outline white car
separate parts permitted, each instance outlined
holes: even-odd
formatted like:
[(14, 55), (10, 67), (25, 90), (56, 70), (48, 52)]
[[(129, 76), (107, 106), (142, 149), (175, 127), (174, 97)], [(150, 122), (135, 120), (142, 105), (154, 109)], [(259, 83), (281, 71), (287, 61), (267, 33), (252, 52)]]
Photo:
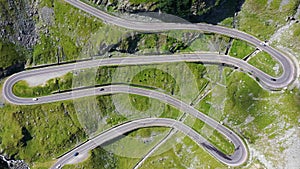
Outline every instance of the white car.
[(261, 41), (260, 45), (265, 46), (266, 46), (266, 43), (262, 42)]
[(37, 98), (32, 98), (33, 101), (37, 101), (39, 99)]

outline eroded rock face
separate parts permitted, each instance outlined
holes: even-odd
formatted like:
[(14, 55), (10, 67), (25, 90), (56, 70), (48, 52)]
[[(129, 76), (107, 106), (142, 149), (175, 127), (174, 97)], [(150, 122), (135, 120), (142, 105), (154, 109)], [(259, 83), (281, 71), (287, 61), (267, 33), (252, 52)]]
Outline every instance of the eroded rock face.
[(6, 40), (14, 44), (16, 44), (24, 47), (27, 49), (31, 49), (34, 45), (36, 43), (37, 35), (35, 29), (35, 23), (33, 17), (37, 12), (37, 10), (33, 8), (33, 7), (29, 1), (30, 0), (7, 0), (9, 1), (0, 2), (0, 7), (2, 11), (0, 13), (0, 39)]
[[(139, 12), (148, 12), (159, 11), (160, 9), (160, 5), (159, 1), (157, 2), (149, 2), (138, 4), (132, 3), (128, 0), (89, 0), (94, 3), (98, 5), (105, 6), (106, 8), (110, 7), (115, 10), (121, 11), (134, 13)], [(186, 0), (189, 5), (188, 7), (189, 9), (190, 15), (200, 15), (206, 12), (211, 8), (215, 6), (220, 3), (221, 0), (197, 0), (193, 1), (189, 0)], [(164, 1), (167, 5), (167, 0), (161, 0)], [(171, 0), (169, 0), (170, 2), (172, 4)]]
[[(37, 41), (38, 37), (36, 30), (36, 24), (34, 18), (37, 14), (37, 10), (32, 2), (28, 0), (9, 0), (5, 1), (0, 1), (0, 42), (8, 43), (9, 44), (13, 44), (15, 50), (20, 56), (20, 58), (16, 60), (5, 68), (0, 68), (0, 78), (2, 78), (24, 69), (25, 60), (24, 57), (24, 52), (27, 51), (30, 53)], [(8, 56), (2, 56), (5, 57), (10, 57)]]
[(135, 13), (136, 12), (143, 12), (147, 11), (149, 12), (158, 10), (157, 7), (158, 2), (150, 2), (139, 4), (134, 4), (129, 2), (131, 1), (127, 0), (89, 0), (92, 2), (98, 5), (104, 6), (107, 8), (111, 7), (112, 9), (120, 11)]
[(3, 155), (0, 155), (0, 167), (4, 169), (29, 169), (29, 166), (22, 160), (10, 160), (6, 159)]

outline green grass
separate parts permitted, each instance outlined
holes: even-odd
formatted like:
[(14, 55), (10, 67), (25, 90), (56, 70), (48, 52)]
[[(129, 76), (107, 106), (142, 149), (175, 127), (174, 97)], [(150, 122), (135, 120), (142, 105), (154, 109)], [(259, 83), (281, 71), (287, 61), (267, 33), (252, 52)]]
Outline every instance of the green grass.
[(4, 69), (12, 65), (26, 61), (25, 60), (25, 55), (21, 52), (16, 50), (17, 48), (17, 46), (11, 43), (7, 43), (0, 40), (0, 68), (2, 68)]
[(138, 159), (127, 158), (118, 156), (108, 151), (104, 148), (100, 147), (95, 148), (97, 149), (92, 150), (90, 157), (85, 161), (81, 163), (72, 165), (67, 165), (62, 168), (65, 169), (77, 169), (81, 168), (98, 169), (103, 169), (112, 168), (116, 169), (129, 168), (133, 167), (134, 165), (138, 160)]
[[(138, 110), (137, 112), (136, 107), (130, 107), (133, 105), (128, 104), (123, 98), (127, 96), (126, 94), (117, 94), (115, 95), (110, 95), (96, 96), (96, 100), (93, 100), (93, 97), (88, 97), (77, 99), (74, 104), (77, 104), (77, 108), (78, 118), (80, 122), (84, 127), (87, 133), (94, 135), (103, 131), (118, 124), (131, 120), (142, 118), (154, 117), (167, 118), (177, 119), (182, 113), (175, 108), (165, 103), (162, 103), (157, 100), (145, 97), (145, 98), (149, 99), (150, 104), (148, 104), (156, 109), (152, 110), (153, 109)], [(137, 100), (138, 102), (134, 104), (142, 105), (146, 104), (141, 100)], [(144, 96), (140, 96), (137, 98), (141, 98)], [(122, 102), (119, 102), (119, 98)], [(140, 106), (144, 108), (146, 106)], [(122, 107), (118, 109), (116, 107)], [(95, 103), (97, 105), (92, 105)]]
[(300, 51), (300, 46), (298, 45), (300, 42), (300, 28), (299, 23), (296, 23), (291, 26), (287, 30), (282, 33), (282, 35), (278, 41), (279, 42), (277, 42), (273, 44), (280, 45), (281, 45), (287, 48), (291, 49), (293, 55), (295, 56), (299, 55)]
[[(298, 124), (297, 119), (299, 119), (299, 113), (295, 113), (300, 111), (299, 102), (299, 91), (295, 89), (291, 91), (287, 91), (283, 93), (274, 93), (268, 92), (262, 89), (255, 81), (245, 74), (240, 72), (236, 72), (228, 77), (227, 86), (227, 94), (228, 98), (226, 101), (225, 109), (225, 113), (228, 115), (227, 119), (232, 126), (240, 125), (241, 127), (242, 134), (249, 142), (253, 144), (259, 137), (260, 133), (267, 132), (266, 136), (269, 134), (274, 134), (270, 131), (277, 131), (275, 135), (278, 135), (285, 130), (280, 127), (283, 123), (288, 123), (292, 125), (292, 126)], [(246, 124), (248, 125), (244, 124), (250, 116), (254, 119)], [(272, 125), (270, 128), (270, 123)]]
[(252, 98), (257, 98), (263, 96), (265, 92), (257, 83), (257, 82), (248, 76), (240, 72), (234, 72), (229, 78), (228, 76), (227, 85), (227, 92), (228, 100), (226, 103), (225, 112), (227, 112), (230, 116), (230, 114), (235, 112), (237, 116), (237, 118), (233, 117), (235, 119), (231, 119), (229, 120), (234, 120), (238, 124), (242, 123), (248, 115), (247, 108), (248, 108), (253, 104), (259, 102), (255, 100)]
[(150, 105), (149, 100), (150, 98), (143, 96), (131, 94), (129, 95), (131, 103), (136, 109), (140, 111), (144, 111), (148, 110), (150, 106), (149, 103)]
[(240, 40), (236, 40), (236, 38), (233, 42), (233, 43), (230, 49), (229, 55), (235, 57), (242, 59), (249, 55), (250, 54), (255, 50), (255, 47), (252, 46), (246, 42)]
[(195, 104), (195, 108), (205, 114), (208, 114), (211, 107), (210, 101), (211, 99), (211, 94), (209, 94), (201, 100), (200, 101), (196, 106)]
[(259, 52), (258, 54), (251, 58), (248, 62), (250, 64), (268, 74), (274, 77), (277, 77), (281, 75), (283, 71), (281, 66), (280, 63), (270, 56), (268, 53), (264, 52)]
[(5, 105), (5, 107), (0, 109), (0, 113), (2, 114), (2, 118), (0, 118), (0, 134), (1, 142), (0, 147), (8, 156), (13, 156), (17, 159), (22, 159), (31, 165), (38, 162), (42, 163), (57, 157), (85, 139), (86, 137), (79, 123), (73, 106), (71, 102), (58, 102), (54, 103), (34, 106), (21, 106)]
[(180, 169), (189, 168), (225, 168), (225, 166), (219, 162), (205, 151), (202, 147), (200, 147), (192, 140), (188, 137), (184, 137), (183, 133), (177, 133), (171, 137), (168, 141), (157, 150), (155, 151), (154, 155), (150, 157), (145, 161), (141, 167), (142, 169), (151, 168), (163, 169), (166, 168), (175, 168)]
[[(163, 127), (154, 127), (152, 128), (144, 128), (133, 131), (129, 133), (125, 137), (120, 140), (115, 141), (109, 145), (102, 146), (95, 149), (91, 151), (91, 156), (85, 161), (81, 163), (73, 165), (68, 165), (63, 168), (67, 168), (109, 168), (121, 168), (119, 169), (128, 168), (132, 168), (139, 161), (141, 157), (149, 151), (164, 135), (168, 129)], [(149, 141), (145, 143), (144, 139), (149, 140)], [(162, 132), (164, 134), (158, 134)], [(148, 139), (151, 137), (151, 140)]]
[(163, 118), (178, 119), (182, 114), (182, 112), (176, 108), (173, 107), (167, 104), (165, 104), (163, 113), (158, 117)]
[(151, 68), (149, 69), (145, 69), (137, 73), (132, 79), (131, 83), (134, 84), (163, 89), (166, 93), (173, 94), (177, 93), (179, 89), (179, 87), (177, 83), (176, 85), (176, 80), (169, 74), (166, 72), (159, 69)]
[(72, 80), (73, 74), (71, 73), (67, 73), (66, 75), (52, 79), (48, 80), (44, 85), (34, 86), (35, 87), (30, 87), (26, 81), (20, 81), (16, 83), (13, 87), (13, 92), (16, 96), (23, 97), (36, 97), (49, 95), (54, 92), (58, 92), (58, 90), (62, 90), (60, 91), (71, 89), (72, 87)]
[(177, 52), (186, 50), (188, 45), (187, 44), (186, 40), (181, 40), (185, 33), (188, 33), (184, 31), (169, 31), (165, 33), (153, 34), (141, 34), (135, 35), (133, 38), (132, 36), (122, 39), (118, 44), (118, 51), (125, 53), (127, 52), (130, 53), (148, 54), (152, 54), (175, 53)]
[(82, 98), (76, 99), (74, 102), (77, 112), (78, 119), (88, 135), (93, 136), (113, 126), (126, 121), (129, 120), (124, 114), (120, 114), (123, 113), (117, 111), (113, 101), (111, 95), (103, 95), (99, 96), (93, 96)]
[[(33, 53), (33, 57), (31, 62), (33, 65), (54, 63), (58, 62), (58, 57), (60, 61), (68, 61), (78, 59), (81, 52), (85, 47), (86, 43), (99, 28), (103, 26), (101, 21), (91, 16), (80, 11), (74, 7), (61, 0), (56, 0), (52, 1), (45, 1), (39, 5), (39, 9), (45, 6), (52, 8), (54, 12), (54, 24), (48, 26), (50, 37), (43, 34), (40, 35), (40, 42), (34, 48)], [(37, 25), (41, 25), (45, 23), (39, 19)]]
[[(279, 9), (281, 1), (279, 0), (272, 0), (270, 6), (268, 6), (268, 0), (247, 0), (244, 4), (241, 11), (238, 16), (238, 21), (239, 29), (255, 36), (262, 40), (266, 40), (270, 38), (274, 32), (286, 23), (285, 19), (289, 16), (294, 15), (299, 4), (299, 0), (291, 0), (288, 4), (283, 6), (281, 10)], [(280, 15), (277, 14), (280, 13)]]
[(195, 63), (185, 63), (189, 68), (193, 74), (195, 79), (196, 79), (196, 81), (198, 88), (199, 91), (203, 89), (203, 88), (208, 82), (208, 80), (204, 78), (204, 76), (207, 72), (206, 68), (203, 64)]
[(233, 144), (229, 142), (227, 138), (221, 134), (216, 130), (211, 127), (207, 126), (204, 122), (191, 116), (187, 116), (189, 117), (184, 121), (185, 124), (189, 126), (196, 131), (202, 136), (214, 145), (221, 151), (226, 154), (232, 154), (234, 151), (234, 146)]
[(225, 19), (220, 23), (220, 25), (225, 26), (231, 28), (233, 27), (233, 17), (229, 17)]
[(129, 0), (130, 3), (135, 4), (147, 3), (154, 2), (159, 2), (159, 0)]
[(166, 132), (170, 129), (166, 127), (149, 127), (147, 128), (142, 128), (135, 131), (129, 133), (127, 136), (130, 137), (147, 138), (149, 138), (153, 136), (153, 135), (157, 135), (159, 133), (168, 133)]

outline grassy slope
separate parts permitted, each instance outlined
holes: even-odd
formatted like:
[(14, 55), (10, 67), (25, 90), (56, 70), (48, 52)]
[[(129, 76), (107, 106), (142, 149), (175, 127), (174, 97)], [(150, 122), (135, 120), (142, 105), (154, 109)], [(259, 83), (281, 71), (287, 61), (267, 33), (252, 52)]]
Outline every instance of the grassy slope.
[[(297, 124), (297, 119), (299, 118), (299, 114), (295, 113), (299, 111), (299, 106), (296, 105), (299, 103), (299, 91), (295, 90), (292, 92), (287, 91), (283, 93), (273, 93), (265, 91), (261, 88), (258, 85), (255, 81), (244, 74), (236, 72), (229, 77), (227, 85), (228, 85), (228, 94), (229, 98), (227, 100), (225, 110), (228, 115), (228, 120), (232, 126), (238, 125), (242, 125), (245, 129), (243, 131), (245, 138), (249, 139), (250, 143), (254, 143), (258, 136), (260, 132), (264, 132), (264, 131), (272, 122), (274, 126), (279, 125), (279, 119), (286, 117), (282, 123), (289, 123), (293, 125)], [(255, 118), (252, 122), (246, 125), (245, 123), (247, 118), (251, 117), (250, 116)], [(290, 101), (286, 101), (290, 99)]]
[(30, 87), (26, 81), (20, 81), (15, 84), (13, 88), (13, 91), (16, 96), (25, 97), (37, 97), (49, 95), (54, 92), (56, 92), (60, 89), (61, 90), (67, 90), (72, 88), (72, 80), (73, 74), (71, 73), (69, 73), (65, 75), (64, 76), (48, 80), (44, 85), (34, 86), (35, 87)]
[[(229, 77), (228, 84), (228, 99), (227, 99), (225, 111), (228, 115), (229, 125), (234, 126), (238, 124), (242, 124), (242, 134), (253, 144), (261, 138), (259, 135), (262, 131), (267, 133), (270, 137), (275, 137), (269, 133), (272, 129), (276, 131), (275, 127), (271, 127), (271, 129), (267, 129), (268, 126), (275, 121), (276, 127), (280, 123), (277, 119), (293, 124), (297, 123), (299, 108), (299, 96), (286, 92), (282, 94), (276, 93), (269, 93), (263, 90), (249, 77), (241, 73), (234, 73)], [(240, 17), (240, 27), (246, 31), (258, 36), (260, 39), (268, 38), (275, 29), (273, 23), (270, 24), (265, 22), (256, 22), (262, 20), (266, 17), (276, 17), (270, 14), (269, 13), (269, 7), (267, 13), (261, 15), (269, 15), (260, 17), (262, 11), (267, 10), (259, 3), (263, 3), (266, 1), (255, 2), (257, 1), (247, 1)], [(155, 163), (145, 164), (158, 168), (163, 166), (163, 162), (159, 162), (160, 155)], [(249, 115), (256, 117), (250, 124), (246, 125), (243, 123)], [(278, 1), (274, 1), (271, 6), (275, 7), (278, 6)], [(175, 153), (167, 156), (177, 159), (177, 158)], [(208, 165), (215, 165), (219, 164), (216, 162), (209, 163), (207, 159)], [(280, 98), (278, 103), (274, 104), (275, 98)], [(15, 132), (19, 139), (20, 137), (20, 132)], [(280, 24), (283, 17), (279, 17), (280, 21), (277, 22)], [(265, 99), (259, 101), (254, 98), (260, 98)], [(248, 11), (253, 8), (258, 8), (258, 10), (254, 10)], [(252, 27), (251, 23), (258, 25)], [(187, 141), (185, 145), (191, 145)], [(282, 115), (286, 118), (281, 119)], [(260, 31), (264, 29), (268, 31)], [(294, 93), (298, 93), (298, 91), (294, 91)], [(275, 113), (279, 111), (279, 115)], [(173, 165), (171, 162), (167, 164)], [(254, 14), (251, 12), (255, 12), (259, 11)], [(205, 109), (206, 106), (201, 106)], [(279, 135), (277, 134), (275, 131), (275, 135)], [(179, 159), (175, 160), (179, 162)]]
[[(238, 21), (239, 29), (246, 32), (251, 34), (262, 40), (268, 40), (277, 29), (282, 26), (286, 23), (286, 16), (292, 16), (296, 11), (296, 7), (298, 3), (297, 0), (292, 0), (286, 5), (282, 6), (281, 11), (280, 6), (281, 0), (273, 0), (268, 6), (268, 0), (247, 0), (244, 4), (242, 10), (238, 16)], [(280, 15), (278, 14), (280, 9)]]
[(25, 57), (24, 54), (19, 53), (21, 52), (16, 51), (16, 45), (9, 43), (2, 42), (0, 39), (0, 68), (4, 68), (4, 69), (19, 62), (23, 62), (25, 61)]
[(0, 109), (2, 116), (0, 126), (1, 149), (5, 151), (8, 155), (13, 156), (18, 159), (23, 159), (33, 167), (36, 165), (42, 165), (42, 163), (57, 157), (85, 139), (85, 134), (80, 126), (71, 102), (57, 103), (39, 105), (37, 106), (19, 106), (5, 105), (5, 107)]
[[(40, 4), (40, 8), (49, 7), (53, 9), (54, 13), (53, 20), (54, 23), (45, 28), (44, 29), (42, 25), (44, 24), (42, 20), (39, 20), (37, 25), (42, 31), (40, 37), (40, 42), (34, 47), (32, 64), (34, 65), (52, 63), (57, 63), (57, 57), (59, 57), (60, 61), (67, 61), (74, 60), (79, 58), (82, 50), (94, 32), (102, 26), (102, 22), (100, 20), (96, 19), (85, 13), (81, 12), (74, 7), (61, 0), (55, 0), (53, 1), (45, 1)], [(47, 36), (42, 33), (46, 29), (48, 29), (50, 36)]]
[(250, 59), (248, 63), (256, 67), (266, 73), (272, 76), (276, 77), (281, 75), (283, 71), (282, 68), (282, 67), (279, 63), (279, 62), (272, 58), (268, 53), (264, 52), (261, 52), (259, 53)]
[(217, 161), (204, 150), (197, 145), (197, 144), (187, 137), (186, 137), (181, 133), (177, 133), (170, 138), (163, 146), (154, 153), (154, 155), (147, 159), (144, 163), (141, 168), (155, 168), (159, 169), (168, 168), (176, 168), (180, 169), (189, 168), (225, 168), (225, 166)]
[(232, 45), (230, 49), (229, 55), (235, 57), (242, 59), (249, 55), (250, 54), (255, 50), (255, 48), (249, 44), (243, 41), (239, 40), (234, 40)]

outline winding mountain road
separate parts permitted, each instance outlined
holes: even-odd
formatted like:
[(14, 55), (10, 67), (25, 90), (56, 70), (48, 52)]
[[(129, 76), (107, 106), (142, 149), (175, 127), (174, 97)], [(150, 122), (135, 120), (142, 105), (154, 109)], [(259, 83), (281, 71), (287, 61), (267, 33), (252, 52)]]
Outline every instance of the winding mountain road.
[(236, 166), (240, 165), (246, 161), (247, 157), (247, 150), (245, 146), (238, 136), (233, 133), (229, 135), (231, 141), (232, 140), (235, 147), (235, 152), (231, 155), (226, 155), (221, 152), (217, 149), (197, 132), (189, 127), (183, 123), (172, 119), (160, 118), (144, 118), (146, 119), (141, 119), (133, 121), (127, 122), (112, 128), (102, 133), (93, 139), (88, 141), (76, 148), (72, 150), (60, 158), (52, 167), (52, 169), (58, 168), (66, 164), (70, 161), (76, 157), (74, 155), (77, 151), (81, 154), (87, 153), (89, 151), (109, 141), (117, 138), (127, 133), (136, 129), (148, 127), (171, 127), (176, 129), (182, 132), (189, 137), (200, 146), (201, 146), (209, 152), (216, 158), (222, 162), (228, 165), (232, 166)]
[(47, 75), (48, 73), (60, 71), (70, 71), (74, 70), (100, 66), (115, 66), (153, 64), (176, 62), (198, 62), (230, 65), (239, 68), (255, 77), (259, 78), (259, 82), (267, 89), (276, 90), (287, 86), (292, 83), (296, 75), (296, 67), (290, 59), (271, 47), (266, 45), (262, 45), (261, 41), (252, 36), (240, 31), (214, 25), (202, 24), (159, 23), (143, 23), (130, 21), (115, 17), (107, 14), (82, 2), (75, 0), (64, 0), (72, 5), (97, 17), (111, 24), (144, 32), (152, 32), (172, 30), (194, 30), (217, 33), (240, 39), (248, 42), (267, 52), (281, 64), (283, 69), (282, 75), (278, 77), (272, 77), (244, 61), (239, 59), (214, 53), (196, 53), (188, 54), (141, 56), (134, 57), (114, 58), (109, 58), (98, 60), (93, 60), (69, 64), (48, 67), (21, 72), (11, 76), (5, 81), (3, 89), (3, 95), (6, 100), (12, 104), (27, 105), (39, 104), (72, 99), (95, 95), (103, 95), (119, 93), (127, 93), (145, 96), (160, 100), (173, 106), (180, 110), (190, 114), (201, 120), (218, 131), (234, 144), (235, 148), (234, 154), (226, 155), (222, 153), (210, 143), (189, 127), (182, 123), (172, 119), (156, 118), (142, 119), (128, 122), (114, 127), (102, 133), (96, 137), (77, 147), (58, 159), (56, 164), (52, 168), (59, 168), (67, 163), (73, 158), (75, 152), (84, 153), (94, 148), (133, 130), (145, 127), (159, 126), (175, 128), (188, 136), (205, 149), (218, 160), (230, 166), (237, 166), (242, 164), (247, 160), (248, 154), (246, 146), (238, 135), (211, 118), (195, 109), (191, 106), (173, 97), (157, 91), (125, 85), (109, 85), (96, 88), (92, 88), (79, 90), (40, 97), (36, 100), (29, 98), (23, 98), (15, 96), (12, 89), (15, 83), (28, 77), (40, 75)]
[(135, 30), (143, 32), (158, 32), (172, 30), (194, 30), (225, 35), (231, 37), (243, 40), (255, 46), (271, 55), (275, 59), (282, 65), (283, 69), (283, 73), (280, 77), (269, 79), (261, 79), (266, 86), (270, 87), (270, 89), (276, 89), (285, 87), (291, 83), (294, 79), (296, 74), (296, 67), (292, 61), (286, 56), (277, 50), (267, 45), (263, 42), (256, 38), (250, 35), (238, 30), (224, 27), (215, 25), (205, 24), (200, 23), (198, 24), (176, 23), (150, 23), (138, 22), (127, 20), (110, 15), (102, 11), (82, 2), (78, 0), (64, 0), (74, 6), (108, 23), (129, 29)]

